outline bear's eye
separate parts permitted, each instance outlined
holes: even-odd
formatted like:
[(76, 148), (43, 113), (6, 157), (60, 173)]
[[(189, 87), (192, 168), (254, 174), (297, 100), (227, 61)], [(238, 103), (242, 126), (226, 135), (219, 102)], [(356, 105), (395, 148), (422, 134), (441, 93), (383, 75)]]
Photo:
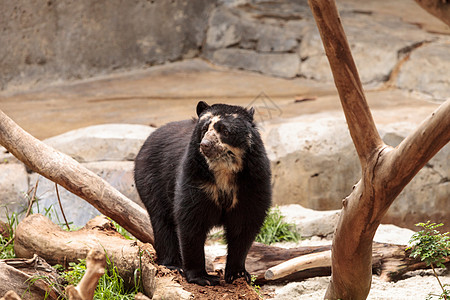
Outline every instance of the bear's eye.
[(205, 122), (201, 128), (202, 135), (204, 135), (208, 130), (209, 126), (211, 122), (209, 121), (207, 122)]
[(227, 137), (230, 133), (228, 129), (224, 127), (222, 127), (221, 132), (221, 134), (225, 137)]

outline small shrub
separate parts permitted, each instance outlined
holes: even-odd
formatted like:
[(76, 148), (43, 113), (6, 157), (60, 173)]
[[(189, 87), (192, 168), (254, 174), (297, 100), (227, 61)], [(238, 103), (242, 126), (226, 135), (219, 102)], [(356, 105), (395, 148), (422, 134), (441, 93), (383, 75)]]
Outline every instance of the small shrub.
[(435, 266), (444, 268), (445, 257), (450, 255), (450, 239), (449, 232), (441, 233), (435, 229), (443, 225), (442, 223), (438, 224), (427, 221), (427, 223), (419, 223), (415, 225), (421, 227), (424, 229), (414, 234), (413, 234), (409, 242), (410, 246), (405, 250), (411, 249), (411, 253), (410, 256), (415, 258), (419, 257), (425, 262), (427, 266), (431, 266), (433, 273), (437, 280), (442, 290), (441, 295), (431, 294), (426, 299), (431, 299), (436, 296), (440, 299), (450, 299), (450, 289), (448, 289), (448, 285), (442, 285), (442, 284), (435, 270)]

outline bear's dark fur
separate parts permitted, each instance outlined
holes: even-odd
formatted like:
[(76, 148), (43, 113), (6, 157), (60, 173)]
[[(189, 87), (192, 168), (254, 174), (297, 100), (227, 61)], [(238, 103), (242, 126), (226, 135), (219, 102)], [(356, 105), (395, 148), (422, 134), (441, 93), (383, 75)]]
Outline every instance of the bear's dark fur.
[(198, 119), (170, 123), (158, 129), (146, 140), (135, 161), (135, 181), (138, 192), (149, 213), (153, 227), (158, 263), (173, 268), (181, 268), (188, 281), (202, 285), (215, 285), (219, 283), (219, 277), (207, 274), (205, 267), (204, 243), (209, 230), (214, 226), (223, 225), (228, 246), (228, 253), (225, 272), (225, 282), (231, 282), (237, 278), (244, 277), (249, 282), (251, 277), (245, 268), (246, 256), (264, 220), (271, 203), (271, 179), (270, 165), (259, 133), (253, 121), (254, 109), (247, 110), (241, 107), (222, 104), (207, 105), (204, 101), (197, 104)]

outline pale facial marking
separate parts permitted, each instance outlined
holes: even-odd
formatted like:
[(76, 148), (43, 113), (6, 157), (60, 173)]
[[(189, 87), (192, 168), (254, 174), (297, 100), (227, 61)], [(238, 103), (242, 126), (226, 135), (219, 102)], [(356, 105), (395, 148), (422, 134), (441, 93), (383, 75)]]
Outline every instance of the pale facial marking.
[(209, 112), (205, 113), (205, 114), (201, 116), (199, 120), (201, 121), (211, 118), (213, 116), (212, 113)]
[(221, 116), (216, 116), (210, 114), (201, 117), (211, 118), (211, 122), (208, 127), (208, 129), (204, 136), (215, 143), (214, 147), (217, 147), (222, 154), (213, 159), (209, 159), (206, 155), (205, 158), (211, 171), (213, 172), (215, 179), (215, 184), (204, 184), (201, 188), (208, 193), (217, 205), (221, 207), (220, 198), (221, 195), (227, 195), (231, 197), (232, 201), (228, 209), (235, 207), (238, 201), (237, 196), (237, 188), (235, 180), (236, 174), (242, 169), (243, 165), (242, 157), (243, 155), (243, 150), (232, 146), (222, 142), (220, 138), (220, 134), (214, 129), (214, 125), (221, 120)]

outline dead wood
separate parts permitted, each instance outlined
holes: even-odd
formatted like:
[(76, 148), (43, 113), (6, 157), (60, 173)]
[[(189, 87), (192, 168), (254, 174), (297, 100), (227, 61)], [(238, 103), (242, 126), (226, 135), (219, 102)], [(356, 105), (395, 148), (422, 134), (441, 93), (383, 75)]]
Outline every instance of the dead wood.
[(66, 266), (70, 262), (76, 262), (80, 259), (84, 258), (89, 250), (95, 248), (105, 252), (107, 256), (117, 268), (120, 276), (129, 284), (133, 284), (134, 271), (139, 267), (142, 271), (142, 278), (145, 293), (153, 299), (204, 299), (222, 299), (225, 293), (228, 299), (259, 299), (257, 293), (244, 281), (227, 284), (211, 287), (204, 287), (189, 283), (176, 271), (169, 270), (162, 266), (154, 266), (152, 258), (156, 254), (151, 244), (144, 244), (140, 242), (127, 240), (115, 231), (111, 222), (103, 217), (97, 217), (87, 223), (85, 227), (77, 231), (69, 232), (63, 230), (58, 226), (54, 224), (47, 218), (41, 215), (35, 214), (24, 219), (17, 227), (15, 247), (16, 255), (26, 257), (32, 256), (36, 252), (52, 264), (58, 263)]
[(315, 253), (297, 257), (294, 258), (277, 265), (270, 268), (266, 271), (264, 276), (266, 280), (274, 280), (279, 279), (300, 271), (314, 268), (323, 267), (331, 267), (331, 250), (323, 251), (324, 252)]
[(49, 179), (62, 186), (71, 192), (87, 201), (105, 215), (109, 217), (121, 225), (137, 238), (143, 242), (153, 243), (153, 233), (149, 217), (145, 210), (113, 188), (110, 184), (82, 166), (72, 158), (54, 149), (38, 140), (26, 132), (16, 124), (0, 110), (0, 144), (31, 169)]
[[(5, 295), (5, 299), (17, 299), (15, 298), (7, 298), (5, 293), (9, 291), (13, 291), (19, 295), (24, 299), (43, 299), (46, 294), (48, 295), (48, 299), (57, 299), (62, 293), (62, 289), (59, 287), (62, 281), (55, 269), (54, 269), (43, 259), (35, 255), (29, 259), (6, 259), (0, 260), (0, 295)], [(13, 297), (11, 293), (8, 297)]]
[(155, 251), (151, 245), (132, 240), (127, 240), (114, 230), (114, 226), (110, 221), (103, 216), (97, 217), (87, 223), (86, 226), (79, 230), (70, 232), (65, 231), (53, 223), (47, 218), (39, 214), (34, 214), (26, 218), (17, 226), (16, 233), (16, 238), (14, 249), (17, 256), (27, 258), (37, 254), (46, 260), (49, 264), (60, 264), (67, 267), (69, 262), (77, 262), (81, 259), (85, 258), (91, 249), (97, 249), (105, 253), (117, 268), (119, 275), (123, 278), (126, 285), (130, 285), (134, 284), (134, 276), (135, 270), (140, 269), (143, 286), (147, 295), (152, 295), (155, 288), (155, 284), (154, 277), (157, 270), (152, 263), (155, 255)]
[(101, 276), (105, 273), (106, 262), (106, 258), (104, 252), (96, 249), (92, 249), (88, 254), (86, 258), (86, 271), (83, 277), (76, 288), (72, 285), (67, 286), (65, 290), (69, 300), (92, 300), (99, 280)]
[(8, 291), (1, 299), (0, 297), (0, 300), (21, 300), (21, 299), (15, 292), (11, 290), (12, 291)]
[[(256, 277), (255, 284), (280, 283), (292, 281), (298, 281), (319, 276), (329, 276), (331, 273), (331, 262), (327, 254), (331, 249), (331, 245), (300, 247), (286, 249), (272, 246), (265, 245), (260, 243), (254, 243), (247, 256), (246, 267), (249, 272)], [(380, 275), (383, 280), (388, 281), (395, 281), (401, 279), (404, 274), (410, 271), (428, 268), (424, 262), (421, 262), (419, 258), (415, 259), (410, 257), (410, 250), (405, 251), (407, 246), (382, 243), (373, 243), (373, 252), (371, 273)], [(295, 262), (296, 258), (300, 258), (300, 264), (284, 268), (283, 274), (274, 277), (270, 279), (265, 277), (266, 271), (277, 266), (282, 265), (288, 261)], [(226, 261), (226, 256), (219, 256), (214, 259), (213, 265), (215, 269), (223, 269)], [(301, 263), (301, 257), (316, 257), (315, 264), (311, 265), (307, 259)], [(450, 257), (446, 259), (446, 262), (450, 262)], [(322, 259), (317, 259), (317, 256), (322, 256)]]
[(359, 77), (336, 6), (335, 1), (323, 0), (308, 0), (318, 27), (330, 65), (350, 132), (361, 163), (362, 177), (350, 195), (343, 200), (343, 207), (334, 237), (332, 249), (332, 276), (325, 298), (330, 299), (365, 299), (369, 293), (372, 275), (372, 245), (373, 237), (386, 211), (405, 186), (417, 173), (450, 139), (450, 99), (445, 102), (395, 149), (384, 144), (377, 131), (367, 103)]

